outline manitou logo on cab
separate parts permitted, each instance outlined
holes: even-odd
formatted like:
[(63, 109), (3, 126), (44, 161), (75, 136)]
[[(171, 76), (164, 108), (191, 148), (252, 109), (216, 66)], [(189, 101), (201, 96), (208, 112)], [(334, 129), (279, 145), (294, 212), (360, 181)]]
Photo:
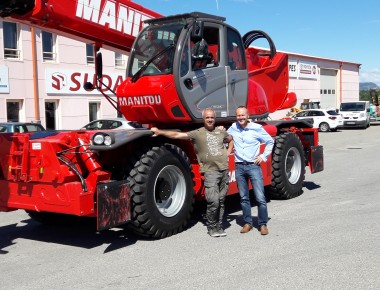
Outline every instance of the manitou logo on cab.
[(121, 97), (119, 100), (120, 107), (121, 106), (127, 106), (146, 105), (160, 105), (161, 103), (161, 96), (159, 95), (149, 95), (145, 96), (139, 96)]
[(129, 35), (136, 36), (140, 30), (144, 25), (144, 21), (152, 18), (145, 14), (141, 14), (140, 12), (120, 3), (116, 3), (115, 1), (87, 0), (78, 0), (76, 10), (76, 16), (80, 18), (97, 24), (123, 33)]

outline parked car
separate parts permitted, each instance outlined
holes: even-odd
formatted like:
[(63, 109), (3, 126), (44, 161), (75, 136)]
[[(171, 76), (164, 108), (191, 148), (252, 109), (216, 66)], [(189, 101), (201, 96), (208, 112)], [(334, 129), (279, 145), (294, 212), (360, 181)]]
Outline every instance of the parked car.
[(86, 130), (95, 130), (114, 129), (130, 129), (139, 128), (143, 127), (141, 125), (127, 120), (123, 118), (111, 118), (107, 119), (101, 119), (95, 120), (82, 127), (81, 129)]
[(313, 128), (319, 128), (319, 131), (323, 132), (332, 131), (336, 131), (338, 128), (343, 127), (343, 119), (341, 115), (334, 110), (316, 109), (311, 109), (307, 110), (303, 110), (292, 116), (292, 119), (313, 119)]
[(0, 132), (4, 133), (8, 132), (13, 133), (35, 132), (40, 131), (45, 131), (45, 129), (42, 125), (38, 123), (24, 122), (7, 122), (5, 123), (0, 123)]

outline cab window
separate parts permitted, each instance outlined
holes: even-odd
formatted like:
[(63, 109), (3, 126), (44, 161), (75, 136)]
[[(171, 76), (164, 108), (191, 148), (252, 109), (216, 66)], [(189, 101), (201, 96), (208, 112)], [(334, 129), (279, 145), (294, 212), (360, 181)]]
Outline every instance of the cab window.
[(231, 69), (232, 70), (241, 70), (246, 69), (246, 64), (243, 45), (242, 46), (242, 41), (240, 35), (235, 31), (230, 28), (228, 28), (227, 33), (227, 41), (228, 65)]
[(218, 58), (220, 54), (219, 49), (220, 49), (219, 32), (219, 28), (215, 27), (205, 26), (204, 29), (203, 38), (199, 37), (195, 37), (190, 40), (191, 56), (191, 66), (193, 70), (208, 68), (218, 66), (219, 64)]

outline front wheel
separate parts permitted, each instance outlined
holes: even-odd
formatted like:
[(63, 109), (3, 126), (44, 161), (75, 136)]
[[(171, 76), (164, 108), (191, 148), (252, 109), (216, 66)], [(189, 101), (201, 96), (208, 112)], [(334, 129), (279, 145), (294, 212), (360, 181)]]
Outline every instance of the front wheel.
[(147, 149), (145, 154), (142, 154), (132, 169), (128, 178), (128, 182), (131, 187), (132, 213), (132, 221), (129, 226), (138, 234), (145, 236), (156, 238), (162, 238), (167, 237), (182, 231), (189, 221), (193, 206), (194, 199), (193, 180), (193, 176), (190, 161), (184, 152), (177, 146), (170, 144), (166, 144)]
[(302, 193), (302, 188), (305, 175), (305, 158), (302, 144), (298, 136), (293, 133), (284, 133), (276, 137), (275, 146), (273, 151), (272, 166), (272, 182), (269, 188), (269, 193), (276, 197), (288, 199), (298, 196)]

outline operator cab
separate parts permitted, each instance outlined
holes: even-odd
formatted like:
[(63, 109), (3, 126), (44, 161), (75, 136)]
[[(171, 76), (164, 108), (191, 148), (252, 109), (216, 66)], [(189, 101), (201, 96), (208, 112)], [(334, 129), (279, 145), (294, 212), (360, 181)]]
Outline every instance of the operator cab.
[[(209, 107), (214, 109), (218, 118), (222, 117), (226, 120), (234, 120), (236, 108), (247, 103), (248, 77), (244, 46), (240, 35), (235, 29), (224, 23), (225, 18), (196, 12), (180, 15), (145, 21), (148, 25), (137, 37), (133, 46), (127, 70), (127, 75), (131, 82), (123, 93), (129, 101), (128, 96), (136, 96), (137, 92), (143, 92), (144, 96), (154, 96), (157, 101), (153, 104), (136, 104), (133, 100), (129, 103), (125, 100), (125, 114), (129, 119), (146, 122), (169, 122), (186, 120), (194, 122), (202, 122), (202, 110)], [(148, 106), (150, 113), (148, 117), (145, 113)], [(123, 102), (120, 107), (123, 111)]]

